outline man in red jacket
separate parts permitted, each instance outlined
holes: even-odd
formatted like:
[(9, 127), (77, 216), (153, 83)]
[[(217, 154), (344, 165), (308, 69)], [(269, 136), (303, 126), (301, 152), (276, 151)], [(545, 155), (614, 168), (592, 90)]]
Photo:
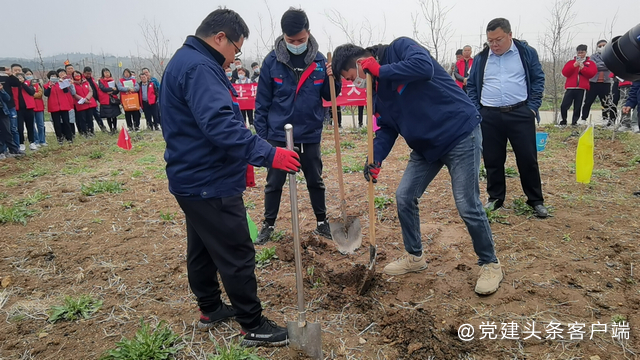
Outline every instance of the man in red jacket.
[(561, 114), (562, 120), (559, 124), (564, 127), (567, 123), (568, 109), (573, 105), (572, 126), (575, 126), (580, 117), (585, 92), (590, 89), (590, 84), (589, 80), (597, 74), (597, 65), (587, 57), (587, 45), (582, 44), (576, 47), (577, 52), (577, 56), (566, 63), (562, 71), (563, 76), (567, 78), (565, 85), (566, 90), (561, 105)]
[(473, 58), (471, 57), (472, 49), (470, 45), (466, 45), (463, 49), (462, 54), (462, 58), (456, 62), (456, 68), (454, 74), (456, 81), (457, 85), (461, 88), (466, 92), (467, 82), (469, 75), (473, 62)]

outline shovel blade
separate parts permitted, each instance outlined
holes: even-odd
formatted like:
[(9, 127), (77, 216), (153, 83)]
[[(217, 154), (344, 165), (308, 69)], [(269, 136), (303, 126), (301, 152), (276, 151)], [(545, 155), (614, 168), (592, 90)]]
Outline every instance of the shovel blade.
[(348, 224), (339, 223), (329, 223), (332, 237), (340, 254), (352, 254), (362, 245), (362, 231), (360, 219), (356, 217), (350, 220)]
[(323, 358), (321, 334), (321, 328), (319, 323), (314, 323), (306, 322), (305, 326), (299, 326), (299, 322), (288, 322), (287, 326), (288, 334), (290, 342), (290, 346), (295, 349), (303, 352), (308, 356), (315, 360), (322, 360)]
[(373, 283), (375, 276), (375, 268), (376, 262), (377, 250), (375, 246), (371, 245), (369, 249), (370, 251), (370, 262), (365, 274), (358, 292), (359, 295), (364, 295), (369, 289)]

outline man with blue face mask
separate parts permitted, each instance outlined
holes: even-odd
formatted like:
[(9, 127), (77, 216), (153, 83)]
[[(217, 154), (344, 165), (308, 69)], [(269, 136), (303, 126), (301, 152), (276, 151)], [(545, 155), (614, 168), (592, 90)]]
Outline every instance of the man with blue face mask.
[[(325, 189), (322, 177), (322, 166), (320, 145), (324, 116), (323, 99), (330, 100), (329, 76), (333, 75), (330, 65), (319, 51), (319, 47), (314, 37), (310, 34), (308, 17), (303, 10), (291, 8), (282, 15), (281, 24), (283, 35), (276, 39), (274, 50), (267, 55), (260, 71), (256, 102), (254, 125), (257, 134), (273, 145), (285, 146), (284, 124), (292, 124), (295, 145), (300, 149), (300, 158), (312, 206), (317, 222), (316, 234), (331, 238), (329, 226), (326, 220)], [(269, 170), (265, 190), (265, 219), (256, 244), (263, 244), (267, 242), (274, 230), (280, 204), (283, 186), (287, 175)], [(336, 94), (341, 92), (340, 82), (336, 82)]]

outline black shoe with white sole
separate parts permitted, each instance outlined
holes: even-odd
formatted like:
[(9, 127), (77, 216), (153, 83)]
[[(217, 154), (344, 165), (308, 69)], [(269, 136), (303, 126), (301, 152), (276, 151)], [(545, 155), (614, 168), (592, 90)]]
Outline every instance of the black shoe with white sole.
[(263, 316), (260, 321), (260, 325), (252, 329), (245, 329), (243, 326), (241, 333), (244, 337), (241, 343), (242, 346), (252, 347), (255, 346), (270, 346), (274, 347), (279, 346), (286, 346), (289, 342), (287, 328), (278, 326), (275, 322), (270, 320)]
[(331, 240), (332, 239), (330, 227), (328, 222), (325, 220), (317, 225), (317, 227), (314, 231), (315, 235), (319, 235)]
[(223, 303), (219, 309), (215, 311), (206, 313), (201, 311), (200, 320), (198, 324), (198, 329), (206, 331), (214, 327), (214, 325), (223, 321), (235, 318), (235, 311), (232, 306)]

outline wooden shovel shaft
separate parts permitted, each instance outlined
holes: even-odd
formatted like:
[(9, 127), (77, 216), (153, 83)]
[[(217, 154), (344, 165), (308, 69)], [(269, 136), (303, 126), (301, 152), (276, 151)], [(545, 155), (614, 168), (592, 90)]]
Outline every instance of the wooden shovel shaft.
[[(373, 99), (372, 95), (373, 91), (373, 79), (370, 73), (366, 75), (367, 96), (367, 126), (368, 148), (368, 163), (374, 163), (373, 140)], [(368, 189), (369, 205), (369, 228), (370, 244), (375, 247), (376, 246), (375, 233), (375, 221), (376, 219), (374, 203), (374, 188), (373, 177), (370, 176)]]
[[(333, 120), (334, 130), (334, 136), (338, 173), (338, 179), (340, 195), (340, 202), (341, 210), (344, 222), (344, 226), (347, 226), (347, 219), (345, 195), (343, 179), (343, 175), (340, 143), (339, 126), (337, 112), (337, 105), (335, 85), (335, 80), (334, 76), (329, 77)], [(332, 55), (330, 51), (327, 55), (328, 64), (332, 62)]]

